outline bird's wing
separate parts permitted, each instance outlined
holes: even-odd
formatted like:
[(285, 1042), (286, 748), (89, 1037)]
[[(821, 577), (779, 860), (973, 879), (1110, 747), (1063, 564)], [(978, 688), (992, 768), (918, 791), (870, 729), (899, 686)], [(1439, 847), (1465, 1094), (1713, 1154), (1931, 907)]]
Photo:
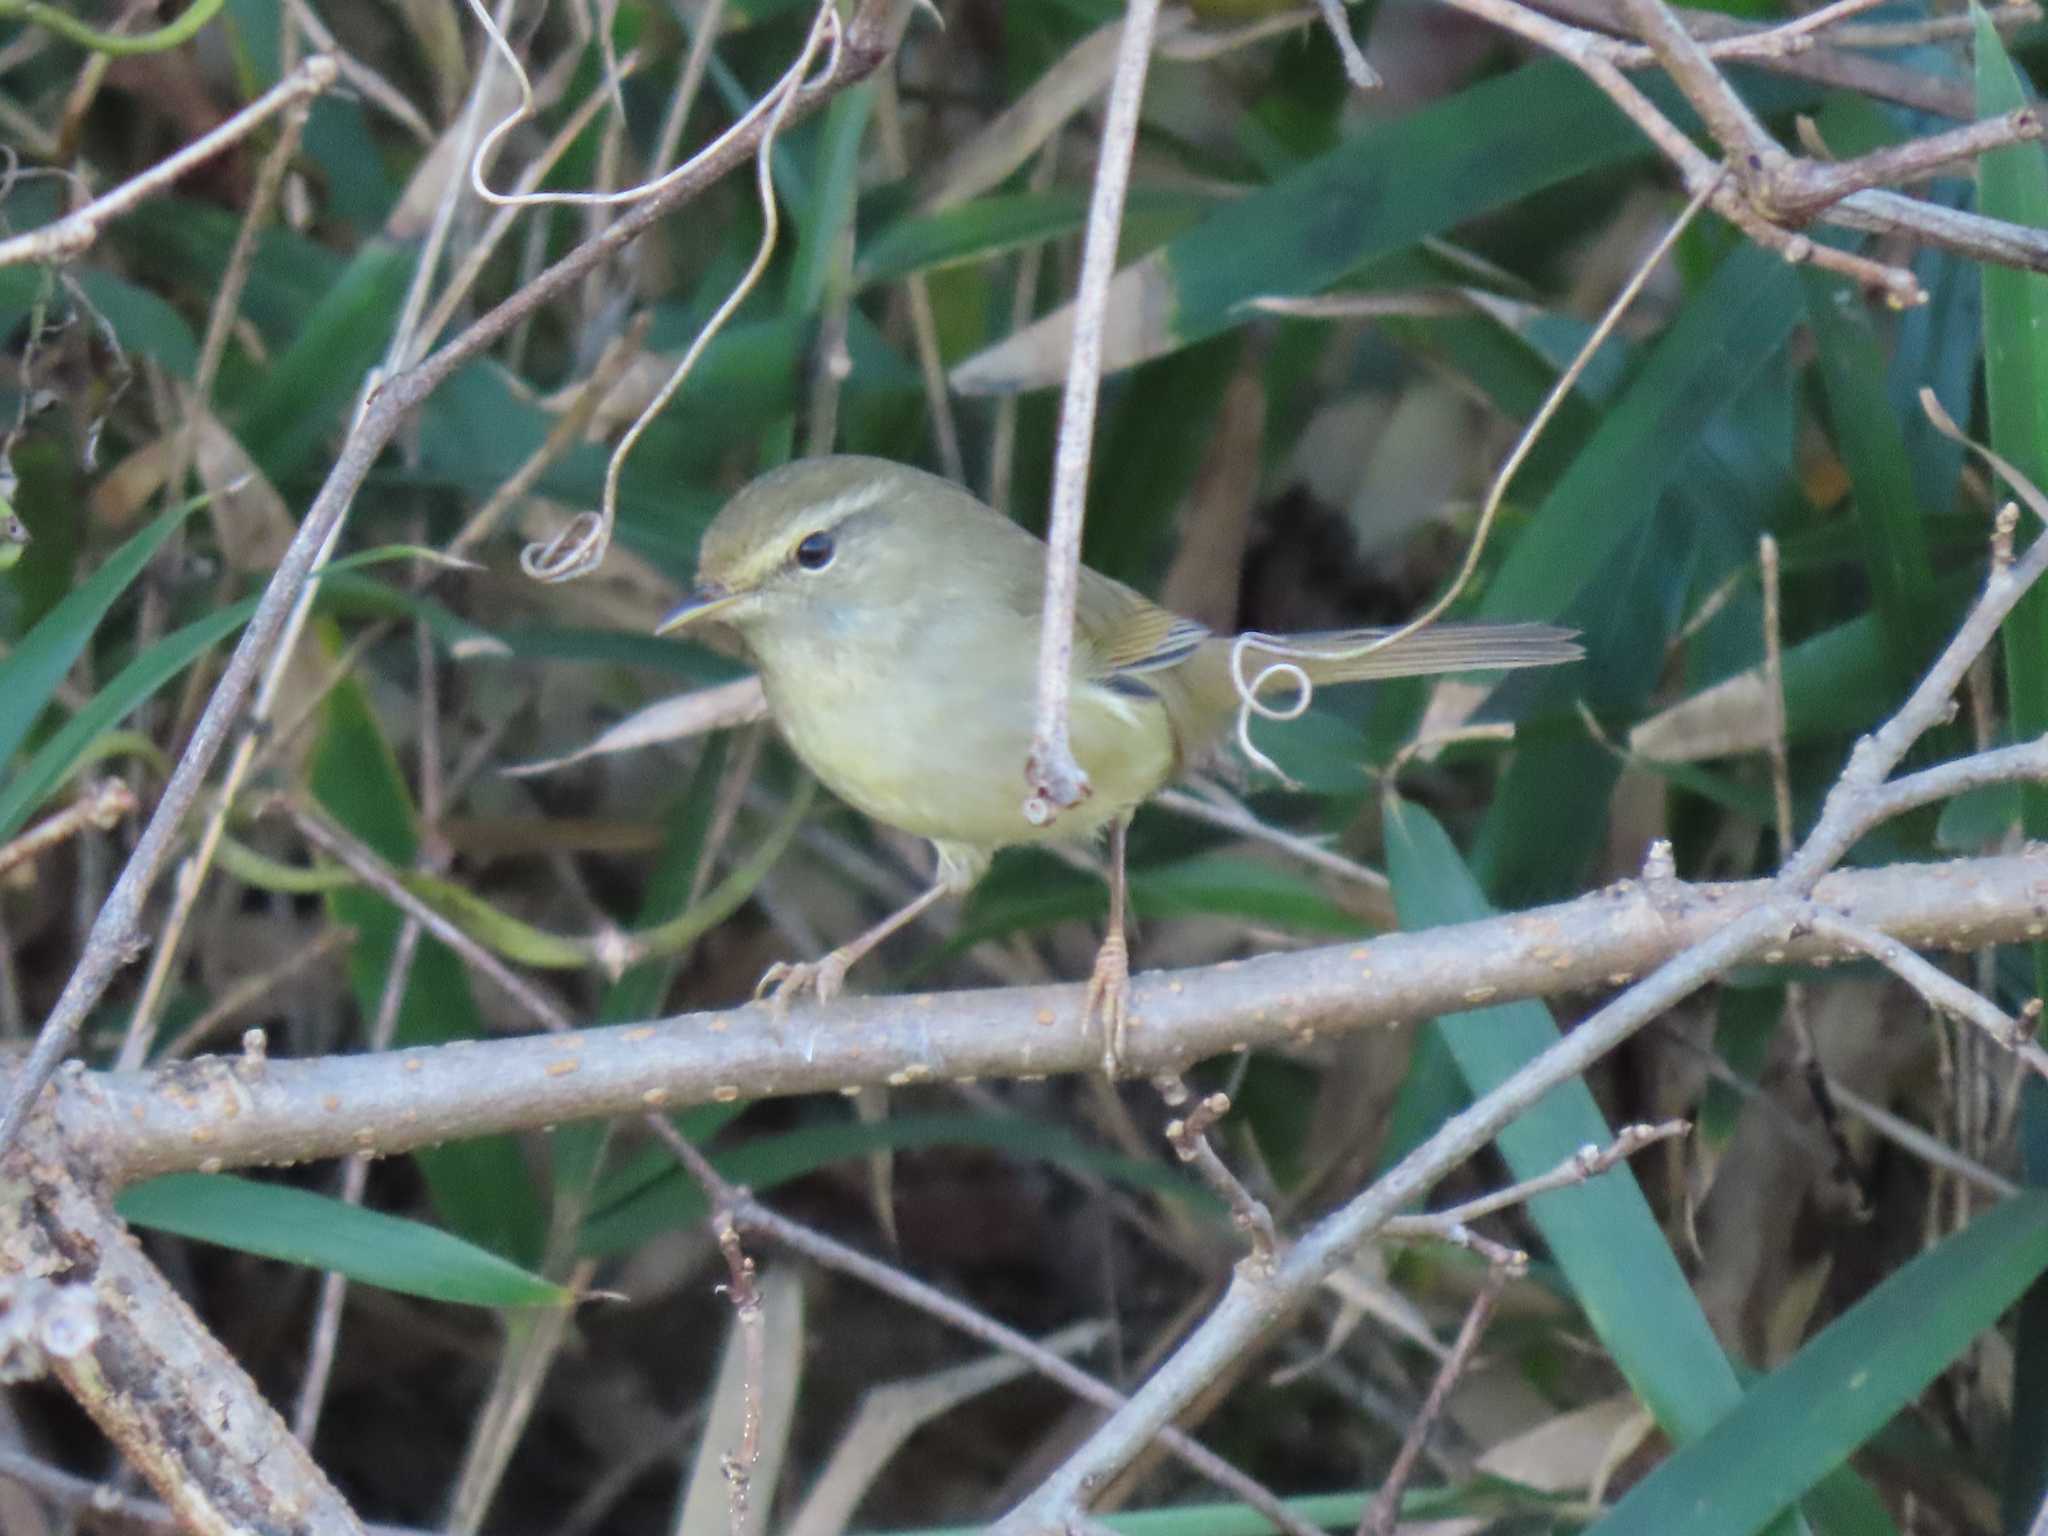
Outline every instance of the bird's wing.
[(1177, 665), (1188, 659), (1211, 634), (1207, 627), (1162, 608), (1120, 583), (1083, 567), (1077, 598), (1078, 665), (1088, 674), (1113, 684)]

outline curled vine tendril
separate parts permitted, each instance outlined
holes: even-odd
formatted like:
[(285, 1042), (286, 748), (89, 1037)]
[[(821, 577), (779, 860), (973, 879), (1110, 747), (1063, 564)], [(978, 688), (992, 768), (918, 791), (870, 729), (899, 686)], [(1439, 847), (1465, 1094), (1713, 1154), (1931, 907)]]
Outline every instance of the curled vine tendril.
[[(616, 526), (618, 487), (625, 460), (648, 425), (670, 403), (706, 349), (765, 273), (779, 237), (779, 211), (773, 187), (771, 156), (776, 137), (792, 103), (806, 89), (834, 75), (840, 67), (844, 27), (832, 0), (823, 0), (797, 59), (769, 91), (712, 143), (673, 170), (634, 187), (608, 193), (564, 192), (496, 193), (485, 184), (485, 170), (503, 137), (534, 114), (534, 94), (524, 67), (479, 0), (468, 0), (469, 6), (518, 83), (521, 105), (489, 131), (470, 162), (470, 180), (478, 197), (496, 206), (579, 205), (613, 206), (641, 201), (657, 194), (694, 171), (764, 116), (766, 121), (755, 155), (763, 231), (753, 262), (695, 338), (665, 382), (620, 439), (609, 460), (600, 510), (580, 512), (552, 538), (527, 545), (520, 554), (520, 567), (532, 580), (557, 584), (589, 574), (606, 555)], [(822, 47), (826, 53), (823, 67), (815, 77), (811, 71)]]

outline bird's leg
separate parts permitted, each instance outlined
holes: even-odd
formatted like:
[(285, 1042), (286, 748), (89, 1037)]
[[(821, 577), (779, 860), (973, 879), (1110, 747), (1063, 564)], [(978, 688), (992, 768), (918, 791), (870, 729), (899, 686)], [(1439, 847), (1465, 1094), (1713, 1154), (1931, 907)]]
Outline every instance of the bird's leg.
[(1111, 823), (1109, 835), (1109, 914), (1106, 934), (1096, 957), (1086, 996), (1087, 1017), (1100, 1020), (1103, 1033), (1103, 1064), (1106, 1075), (1114, 1081), (1121, 1073), (1130, 998), (1129, 950), (1126, 935), (1126, 846), (1128, 819), (1120, 817)]
[(830, 1001), (841, 989), (850, 967), (941, 899), (957, 890), (954, 882), (943, 878), (903, 907), (816, 962), (777, 962), (764, 973), (753, 994), (757, 1000), (768, 995), (779, 1008), (806, 992), (813, 992), (821, 1003)]

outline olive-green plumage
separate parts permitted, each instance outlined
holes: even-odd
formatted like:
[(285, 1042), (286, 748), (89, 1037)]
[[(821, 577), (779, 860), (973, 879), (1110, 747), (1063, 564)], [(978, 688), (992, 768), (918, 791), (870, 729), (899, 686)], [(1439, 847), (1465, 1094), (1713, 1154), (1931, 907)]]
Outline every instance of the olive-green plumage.
[[(1123, 584), (1084, 568), (1080, 578), (1070, 713), (1071, 741), (1092, 793), (1044, 829), (1025, 820), (1025, 765), (1031, 741), (1046, 547), (1040, 540), (947, 481), (886, 460), (839, 455), (796, 462), (754, 480), (721, 511), (701, 542), (698, 591), (663, 627), (664, 633), (699, 618), (731, 624), (759, 669), (772, 715), (794, 750), (829, 788), (867, 815), (935, 842), (950, 886), (971, 884), (997, 848), (1046, 838), (1085, 839), (1118, 820), (1213, 750), (1232, 729), (1240, 702), (1231, 669), (1231, 641), (1166, 611)], [(1543, 625), (1438, 625), (1373, 653), (1293, 659), (1315, 683), (1558, 663), (1580, 655), (1568, 632)], [(1294, 638), (1315, 651), (1357, 648), (1387, 631), (1362, 630)], [(1282, 656), (1251, 646), (1243, 663), (1247, 677)]]

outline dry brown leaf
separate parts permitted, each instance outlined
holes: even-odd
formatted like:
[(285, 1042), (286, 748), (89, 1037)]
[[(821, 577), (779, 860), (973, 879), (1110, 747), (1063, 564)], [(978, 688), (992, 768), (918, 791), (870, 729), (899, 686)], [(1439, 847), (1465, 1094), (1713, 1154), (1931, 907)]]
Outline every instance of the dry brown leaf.
[(764, 719), (768, 710), (758, 677), (748, 676), (730, 683), (662, 700), (616, 723), (586, 745), (560, 757), (504, 767), (501, 771), (508, 777), (537, 776), (590, 758), (628, 751)]
[[(276, 566), (296, 529), (285, 503), (231, 432), (210, 412), (201, 413), (193, 464), (210, 499), (207, 509), (221, 554), (231, 569), (243, 572), (267, 572)], [(178, 452), (175, 434), (167, 434), (134, 450), (96, 483), (90, 500), (94, 519), (117, 530), (129, 526), (160, 491)], [(181, 407), (191, 410), (190, 393), (181, 393)]]
[(202, 417), (193, 464), (210, 499), (207, 509), (220, 550), (229, 567), (240, 572), (267, 572), (277, 567), (297, 529), (285, 503), (238, 440), (209, 413)]
[[(873, 1386), (865, 1394), (851, 1424), (839, 1440), (787, 1532), (787, 1536), (837, 1536), (846, 1529), (871, 1484), (907, 1439), (921, 1427), (973, 1398), (1025, 1375), (1030, 1368), (1021, 1359), (997, 1355), (923, 1377)], [(1093, 1348), (1106, 1330), (1100, 1322), (1075, 1324), (1043, 1340), (1044, 1347), (1064, 1357)]]
[[(388, 214), (382, 234), (393, 240), (410, 243), (424, 237), (452, 183), (466, 181), (471, 155), (465, 144), (465, 120), (468, 108), (452, 116), (429, 151), (419, 160), (403, 192)], [(515, 110), (520, 100), (517, 84), (508, 71), (499, 66), (490, 72), (487, 98), (481, 105), (481, 122), (487, 130)], [(454, 75), (433, 78), (467, 79), (467, 66), (459, 63)], [(501, 172), (491, 183), (500, 191), (510, 183)]]
[(1165, 606), (1222, 632), (1234, 632), (1247, 536), (1260, 484), (1266, 405), (1260, 349), (1250, 348), (1226, 388), (1214, 433), (1195, 477), (1195, 487), (1183, 515), (1179, 547), (1163, 583), (1161, 599)]
[[(1112, 76), (1123, 23), (1113, 21), (1081, 39), (1012, 104), (954, 150), (928, 178), (919, 211), (929, 213), (958, 204), (996, 186), (1030, 161), (1059, 128), (1106, 90)], [(1156, 24), (1155, 43), (1166, 43), (1190, 29), (1192, 14), (1179, 7), (1163, 11)]]
[(1633, 756), (1660, 762), (1689, 762), (1766, 750), (1769, 736), (1769, 701), (1761, 669), (1752, 669), (1727, 679), (1674, 704), (1638, 724), (1630, 733), (1628, 748)]
[[(1180, 302), (1170, 266), (1163, 251), (1155, 252), (1117, 273), (1111, 280), (1106, 304), (1101, 367), (1105, 376), (1169, 352), (1179, 343), (1172, 324)], [(1063, 381), (1072, 340), (1075, 313), (1070, 303), (958, 364), (949, 374), (953, 388), (963, 394), (990, 395), (1053, 387)]]
[(1564, 1413), (1489, 1449), (1477, 1460), (1478, 1469), (1550, 1493), (1567, 1493), (1594, 1488), (1603, 1478), (1607, 1470), (1639, 1446), (1656, 1424), (1632, 1393), (1621, 1393)]

